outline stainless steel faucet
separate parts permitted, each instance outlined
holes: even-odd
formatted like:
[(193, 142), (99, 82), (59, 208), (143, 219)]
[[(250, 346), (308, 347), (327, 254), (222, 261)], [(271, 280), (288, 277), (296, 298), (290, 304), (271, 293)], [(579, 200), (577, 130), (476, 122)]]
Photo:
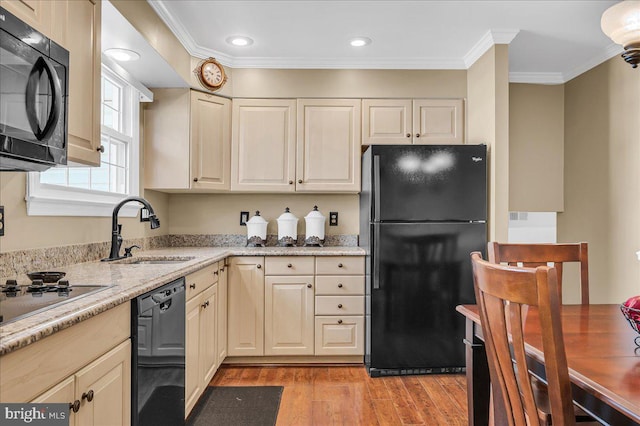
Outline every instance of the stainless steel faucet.
[(120, 209), (126, 203), (135, 201), (141, 203), (148, 209), (150, 225), (151, 229), (155, 229), (160, 227), (160, 221), (156, 216), (152, 207), (148, 201), (143, 198), (134, 196), (126, 198), (115, 206), (112, 215), (112, 233), (110, 254), (108, 258), (100, 259), (103, 261), (111, 261), (125, 258), (125, 256), (120, 256), (120, 250), (123, 240), (121, 235), (122, 225), (117, 223), (118, 221), (117, 217)]

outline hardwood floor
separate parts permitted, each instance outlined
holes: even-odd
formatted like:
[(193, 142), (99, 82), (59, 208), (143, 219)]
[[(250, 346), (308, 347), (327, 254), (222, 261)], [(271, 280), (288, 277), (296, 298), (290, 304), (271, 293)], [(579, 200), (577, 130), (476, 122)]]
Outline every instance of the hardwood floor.
[(276, 426), (341, 425), (467, 425), (467, 404), (465, 375), (438, 375), (370, 378), (363, 367), (352, 366), (320, 367), (252, 367), (222, 366), (211, 381), (211, 386), (258, 386), (277, 385), (284, 387)]

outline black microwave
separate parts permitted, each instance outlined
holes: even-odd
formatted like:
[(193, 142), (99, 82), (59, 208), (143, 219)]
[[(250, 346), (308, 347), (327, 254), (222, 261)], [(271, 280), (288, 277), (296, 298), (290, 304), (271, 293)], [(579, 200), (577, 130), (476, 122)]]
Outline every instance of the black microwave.
[(0, 7), (0, 171), (41, 171), (53, 166), (67, 164), (67, 114), (69, 66), (69, 52)]

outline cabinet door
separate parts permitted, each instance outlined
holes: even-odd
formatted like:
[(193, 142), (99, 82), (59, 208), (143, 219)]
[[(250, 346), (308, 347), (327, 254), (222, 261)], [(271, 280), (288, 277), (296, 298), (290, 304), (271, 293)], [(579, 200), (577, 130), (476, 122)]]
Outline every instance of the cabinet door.
[(189, 300), (186, 304), (186, 311), (185, 360), (185, 415), (188, 415), (202, 392), (199, 365), (200, 367), (200, 328), (201, 306), (203, 302), (203, 292)]
[(228, 283), (228, 268), (225, 263), (225, 262), (221, 261), (219, 271), (220, 271), (218, 287), (218, 344), (218, 366), (223, 362), (227, 355), (227, 323)]
[[(75, 400), (75, 376), (71, 376), (37, 397), (30, 402), (37, 403), (65, 403), (72, 404)], [(75, 414), (70, 408), (68, 413), (69, 417), (69, 425), (75, 425)]]
[(1, 6), (15, 16), (46, 36), (50, 37), (50, 35), (52, 24), (51, 14), (53, 3), (51, 0), (3, 0)]
[(364, 355), (364, 316), (317, 316), (315, 319), (315, 355)]
[(230, 126), (231, 102), (227, 99), (195, 91), (191, 91), (191, 178), (192, 182), (191, 187), (195, 189), (228, 190), (230, 178)]
[(204, 390), (213, 376), (217, 368), (217, 315), (218, 293), (218, 288), (217, 284), (204, 291), (202, 298), (203, 302), (201, 305), (202, 309), (200, 317), (199, 329), (200, 337), (200, 379), (202, 382), (201, 388)]
[(233, 101), (232, 128), (232, 178), (231, 189), (235, 191), (266, 191), (289, 192), (295, 191), (295, 129), (296, 105), (295, 100), (274, 100), (238, 99)]
[[(79, 425), (129, 425), (131, 418), (130, 410), (131, 388), (131, 348), (130, 341), (127, 340), (81, 370), (76, 374), (76, 399), (81, 400), (81, 407), (76, 416)], [(93, 394), (92, 400), (88, 401)]]
[(363, 116), (362, 127), (362, 145), (385, 144), (412, 144), (412, 101), (408, 99), (401, 99), (397, 100), (389, 99), (366, 99), (362, 101)]
[(83, 0), (73, 2), (73, 7), (68, 7), (67, 28), (67, 46), (70, 55), (68, 113), (68, 160), (88, 165), (100, 166), (100, 153), (97, 149), (100, 145), (100, 115), (101, 93), (100, 83), (101, 73), (101, 52), (100, 45), (101, 23), (101, 6), (99, 1)]
[(414, 144), (460, 144), (464, 143), (464, 139), (463, 130), (464, 126), (463, 107), (463, 100), (459, 99), (424, 99), (413, 101), (413, 122)]
[(266, 276), (265, 283), (265, 355), (313, 355), (314, 351), (314, 276)]
[(228, 298), (228, 319), (229, 323), (228, 334), (228, 356), (259, 356), (264, 354), (263, 346), (264, 342), (264, 257), (236, 257), (231, 259), (229, 273)]
[(341, 192), (360, 192), (360, 180), (361, 100), (319, 99), (298, 99), (297, 104), (297, 136), (296, 191)]

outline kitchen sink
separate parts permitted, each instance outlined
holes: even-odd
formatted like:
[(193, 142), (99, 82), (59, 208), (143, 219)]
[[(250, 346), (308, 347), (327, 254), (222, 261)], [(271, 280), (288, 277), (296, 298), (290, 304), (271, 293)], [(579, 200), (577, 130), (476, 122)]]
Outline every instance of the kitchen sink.
[(132, 257), (120, 260), (112, 263), (121, 264), (135, 265), (172, 264), (177, 264), (189, 261), (196, 258), (192, 256), (141, 256), (139, 257)]

